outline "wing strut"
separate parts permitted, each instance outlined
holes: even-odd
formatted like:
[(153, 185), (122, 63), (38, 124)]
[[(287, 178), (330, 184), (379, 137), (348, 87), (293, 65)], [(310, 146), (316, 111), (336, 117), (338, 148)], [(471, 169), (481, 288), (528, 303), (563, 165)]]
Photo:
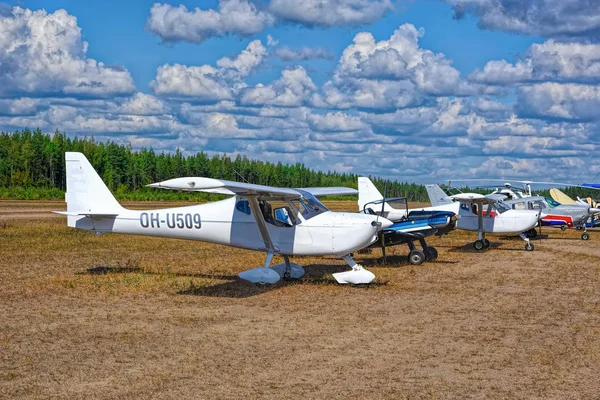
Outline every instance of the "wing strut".
[(483, 227), (483, 204), (479, 203), (480, 207), (478, 207), (478, 214), (477, 212), (478, 218), (478, 239), (482, 241), (485, 237), (485, 233)]
[(248, 193), (250, 194), (244, 195), (248, 200), (251, 210), (263, 239), (265, 246), (265, 250), (267, 254), (266, 260), (264, 266), (241, 272), (237, 275), (243, 279), (255, 283), (268, 283), (273, 284), (279, 281), (280, 276), (274, 269), (270, 268), (271, 261), (275, 253), (279, 252), (279, 249), (275, 247), (268, 231), (265, 220), (259, 205), (257, 193)]
[(279, 251), (279, 249), (276, 249), (273, 243), (267, 228), (266, 223), (258, 202), (257, 195), (256, 194), (252, 195), (248, 195), (247, 197), (253, 215), (257, 224), (265, 245), (265, 249), (266, 249), (268, 253), (274, 253)]

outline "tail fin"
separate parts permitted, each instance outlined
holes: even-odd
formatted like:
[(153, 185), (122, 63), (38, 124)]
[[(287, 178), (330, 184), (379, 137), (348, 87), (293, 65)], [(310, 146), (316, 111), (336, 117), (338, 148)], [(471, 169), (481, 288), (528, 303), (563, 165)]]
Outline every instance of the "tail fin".
[(363, 211), (365, 204), (374, 201), (380, 200), (384, 197), (378, 190), (369, 178), (365, 177), (358, 177), (358, 186), (359, 194), (358, 201), (359, 211)]
[(425, 185), (431, 205), (434, 206), (438, 206), (448, 204), (452, 204), (453, 202), (445, 192), (441, 189), (439, 185), (435, 184), (429, 184)]
[(567, 195), (558, 189), (556, 188), (551, 188), (549, 192), (552, 198), (556, 201), (562, 204), (574, 204), (577, 202), (571, 198)]
[(67, 214), (92, 215), (117, 215), (124, 211), (123, 207), (119, 204), (87, 159), (82, 153), (74, 152), (65, 152), (66, 166), (67, 190), (66, 194)]

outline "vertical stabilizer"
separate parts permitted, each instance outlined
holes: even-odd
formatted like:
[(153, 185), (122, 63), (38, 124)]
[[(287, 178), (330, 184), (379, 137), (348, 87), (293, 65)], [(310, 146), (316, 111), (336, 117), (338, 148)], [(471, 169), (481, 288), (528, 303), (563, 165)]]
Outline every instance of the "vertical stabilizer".
[(562, 204), (576, 204), (576, 201), (571, 198), (563, 192), (556, 188), (551, 188), (549, 191), (551, 197), (556, 201)]
[(68, 213), (106, 215), (116, 215), (120, 213), (124, 210), (114, 197), (87, 159), (82, 153), (74, 152), (65, 152), (66, 166), (67, 188), (66, 196), (67, 210)]
[(359, 211), (362, 211), (364, 209), (364, 205), (370, 202), (379, 200), (384, 199), (382, 195), (375, 186), (369, 178), (365, 177), (358, 177), (358, 186), (359, 194), (358, 201)]
[(444, 205), (453, 203), (452, 199), (441, 189), (439, 185), (435, 184), (429, 184), (425, 185), (431, 205), (435, 207), (436, 206)]

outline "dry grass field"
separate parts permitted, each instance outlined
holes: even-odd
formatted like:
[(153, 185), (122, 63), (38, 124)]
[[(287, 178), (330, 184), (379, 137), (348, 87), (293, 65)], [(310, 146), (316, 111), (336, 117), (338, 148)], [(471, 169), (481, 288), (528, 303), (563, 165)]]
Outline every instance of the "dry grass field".
[[(237, 279), (237, 272), (263, 264), (264, 254), (196, 242), (118, 235), (95, 236), (91, 233), (67, 228), (65, 218), (48, 212), (64, 208), (64, 202), (0, 202), (0, 207), (0, 398), (264, 398), (271, 399), (294, 398), (393, 398), (513, 398), (600, 399), (600, 233), (593, 232), (590, 242), (580, 241), (579, 232), (545, 229), (546, 238), (535, 241), (536, 251), (525, 253), (521, 239), (490, 237), (493, 249), (481, 254), (470, 249), (474, 235), (458, 231), (430, 241), (440, 252), (439, 260), (414, 267), (406, 263), (406, 247), (395, 248), (387, 266), (377, 265), (379, 251), (355, 257), (378, 276), (368, 288), (337, 285), (330, 274), (346, 269), (342, 261), (331, 258), (293, 258), (306, 267), (307, 276), (299, 281), (259, 287)], [(331, 208), (354, 210), (352, 202), (329, 202)], [(134, 207), (157, 207), (165, 204), (128, 204)]]

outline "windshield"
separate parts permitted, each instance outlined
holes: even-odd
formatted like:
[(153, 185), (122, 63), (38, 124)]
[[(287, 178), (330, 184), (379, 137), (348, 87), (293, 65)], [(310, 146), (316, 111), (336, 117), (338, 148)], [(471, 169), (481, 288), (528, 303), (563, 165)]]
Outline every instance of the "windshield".
[(320, 202), (317, 198), (310, 193), (306, 191), (295, 189), (302, 194), (301, 198), (292, 201), (292, 202), (304, 219), (308, 220), (324, 212), (329, 211), (327, 207)]
[(494, 205), (494, 207), (499, 214), (501, 214), (511, 209), (507, 204), (502, 201), (498, 200)]
[(551, 208), (554, 208), (561, 205), (560, 203), (550, 198), (545, 198), (546, 201)]

